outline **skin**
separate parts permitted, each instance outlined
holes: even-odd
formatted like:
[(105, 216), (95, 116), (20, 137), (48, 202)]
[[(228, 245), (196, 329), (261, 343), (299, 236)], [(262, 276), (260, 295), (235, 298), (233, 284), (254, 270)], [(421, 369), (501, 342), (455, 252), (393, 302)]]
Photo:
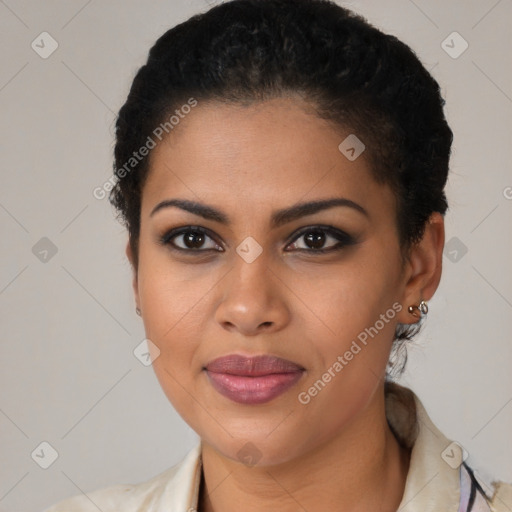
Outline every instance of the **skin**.
[[(150, 153), (150, 175), (142, 191), (139, 267), (134, 269), (133, 282), (136, 304), (141, 309), (146, 335), (161, 351), (152, 364), (163, 390), (177, 411), (201, 438), (203, 465), (199, 510), (205, 512), (280, 510), (396, 511), (401, 501), (409, 465), (410, 451), (400, 446), (386, 422), (384, 403), (384, 377), (396, 324), (418, 322), (406, 307), (431, 298), (440, 282), (445, 223), (439, 213), (432, 214), (422, 241), (413, 247), (405, 267), (401, 267), (394, 199), (389, 187), (376, 184), (370, 175), (364, 154), (350, 162), (337, 148), (348, 134), (314, 115), (299, 98), (285, 97), (245, 106), (200, 102), (167, 139)], [(253, 405), (235, 403), (214, 390), (202, 368), (214, 358), (233, 353), (248, 355), (271, 354), (298, 363), (307, 370), (296, 385), (268, 403)], [(403, 308), (306, 406), (298, 401), (298, 393), (305, 391), (343, 354), (362, 331), (376, 322), (397, 301)], [(349, 207), (332, 207), (274, 228), (270, 227), (271, 212), (302, 202), (335, 197), (346, 197), (367, 209), (368, 217)], [(317, 254), (305, 235), (296, 238), (297, 230), (328, 224), (354, 237), (357, 243), (326, 254)], [(213, 251), (180, 253), (158, 243), (158, 238), (174, 227), (201, 226), (210, 230), (199, 249), (221, 248), (222, 252)], [(208, 204), (224, 212), (231, 221), (227, 226), (172, 206), (149, 215), (158, 202), (174, 197)], [(253, 263), (246, 263), (235, 250), (247, 236), (253, 237), (263, 250)], [(257, 448), (257, 464), (249, 467), (240, 461), (237, 452), (249, 441)], [(323, 248), (335, 246), (338, 240), (327, 233)], [(173, 238), (178, 246), (187, 247), (183, 235)], [(134, 265), (128, 243), (126, 253)]]

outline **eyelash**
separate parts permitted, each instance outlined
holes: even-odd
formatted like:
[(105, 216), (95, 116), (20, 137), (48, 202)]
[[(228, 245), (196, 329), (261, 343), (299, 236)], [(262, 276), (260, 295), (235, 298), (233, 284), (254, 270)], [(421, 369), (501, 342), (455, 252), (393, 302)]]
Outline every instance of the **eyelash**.
[[(338, 243), (327, 249), (295, 249), (295, 251), (318, 254), (323, 254), (338, 251), (348, 246), (358, 243), (353, 237), (342, 231), (331, 226), (317, 225), (305, 228), (296, 233), (287, 246), (295, 242), (303, 236), (312, 232), (320, 232), (329, 235), (338, 240)], [(207, 236), (217, 243), (214, 236), (206, 229), (199, 226), (185, 226), (187, 227), (176, 228), (164, 233), (158, 240), (160, 244), (167, 247), (171, 250), (186, 253), (205, 253), (211, 251), (222, 252), (215, 249), (186, 249), (176, 246), (172, 243), (172, 239), (178, 236), (189, 233), (202, 234)]]

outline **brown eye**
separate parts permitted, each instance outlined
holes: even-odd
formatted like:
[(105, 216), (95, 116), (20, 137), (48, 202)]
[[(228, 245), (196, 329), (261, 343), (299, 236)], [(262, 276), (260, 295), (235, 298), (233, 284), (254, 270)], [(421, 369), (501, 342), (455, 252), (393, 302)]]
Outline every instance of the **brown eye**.
[(312, 231), (303, 236), (306, 245), (311, 248), (317, 249), (321, 249), (325, 243), (327, 237), (325, 233), (321, 231)]
[(182, 238), (185, 248), (197, 249), (201, 247), (204, 243), (206, 236), (205, 234), (194, 232), (188, 232), (179, 236), (184, 237)]
[[(328, 252), (340, 249), (345, 246), (354, 244), (355, 240), (349, 235), (332, 227), (310, 227), (302, 231), (295, 237), (294, 241), (290, 246), (296, 250), (310, 252)], [(299, 243), (301, 239), (303, 242)], [(331, 244), (333, 240), (335, 243)], [(327, 247), (324, 246), (328, 243)]]
[(189, 227), (172, 230), (165, 234), (160, 241), (162, 245), (168, 245), (173, 249), (192, 252), (203, 252), (213, 250), (219, 250), (219, 246), (212, 237), (210, 237), (205, 229), (198, 227), (187, 226)]

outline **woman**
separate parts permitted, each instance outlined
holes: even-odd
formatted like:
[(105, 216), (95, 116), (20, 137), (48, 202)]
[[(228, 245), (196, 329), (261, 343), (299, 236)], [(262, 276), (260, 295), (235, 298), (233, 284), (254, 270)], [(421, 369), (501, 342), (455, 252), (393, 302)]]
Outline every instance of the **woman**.
[(407, 46), (346, 9), (326, 0), (233, 0), (194, 17), (165, 33), (152, 48), (146, 65), (139, 70), (116, 123), (115, 184), (110, 197), (129, 233), (126, 253), (132, 265), (135, 300), (145, 328), (152, 364), (163, 390), (180, 415), (198, 433), (201, 441), (180, 464), (143, 483), (113, 486), (61, 502), (46, 512), (97, 511), (337, 511), (480, 511), (512, 509), (512, 486), (499, 482), (485, 489), (464, 461), (462, 449), (437, 430), (414, 392), (390, 380), (404, 368), (403, 344), (417, 333), (441, 278), (447, 179), (452, 133), (445, 120), (439, 86)]

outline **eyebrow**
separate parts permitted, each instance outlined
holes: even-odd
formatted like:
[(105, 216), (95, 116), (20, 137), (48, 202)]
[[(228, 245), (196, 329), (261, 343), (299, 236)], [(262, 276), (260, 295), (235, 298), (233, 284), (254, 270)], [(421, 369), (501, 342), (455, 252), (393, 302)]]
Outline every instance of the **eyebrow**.
[[(338, 206), (345, 207), (349, 207), (359, 212), (369, 218), (367, 210), (357, 203), (347, 198), (331, 198), (296, 204), (290, 207), (272, 212), (271, 220), (271, 226), (275, 228), (305, 216), (313, 214), (323, 210)], [(150, 217), (163, 209), (171, 207), (176, 207), (202, 217), (206, 219), (218, 222), (222, 224), (229, 225), (231, 222), (227, 215), (214, 207), (205, 204), (183, 199), (168, 199), (157, 204), (150, 213)]]

